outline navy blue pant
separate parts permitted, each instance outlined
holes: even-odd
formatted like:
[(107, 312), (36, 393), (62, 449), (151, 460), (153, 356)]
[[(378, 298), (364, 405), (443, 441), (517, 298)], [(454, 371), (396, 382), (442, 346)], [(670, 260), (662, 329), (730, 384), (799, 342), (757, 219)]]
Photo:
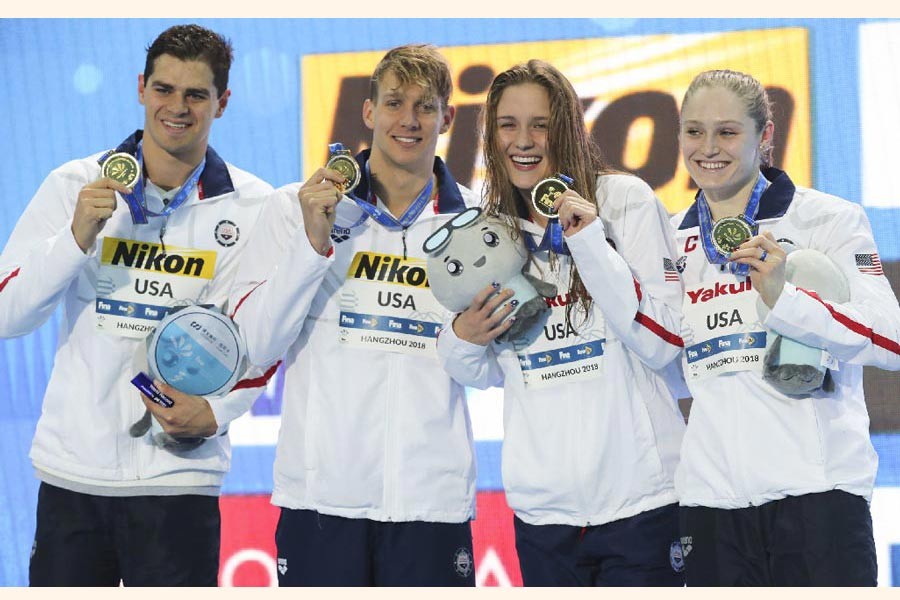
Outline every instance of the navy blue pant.
[(685, 559), (687, 585), (692, 586), (875, 586), (877, 582), (877, 564), (870, 511), (865, 498), (837, 490), (827, 492), (789, 497), (758, 506), (731, 510), (702, 507), (681, 507), (681, 538)]
[(41, 483), (38, 494), (36, 535), (30, 559), (30, 586), (118, 586), (120, 582), (127, 586), (216, 586), (218, 579), (220, 536), (220, 516), (217, 497), (196, 495), (166, 496), (106, 497), (78, 493)]
[(309, 510), (282, 509), (276, 531), (278, 586), (475, 586), (475, 567), (473, 557), (470, 523), (399, 522), (383, 522), (326, 515)]
[(673, 504), (602, 525), (583, 527), (564, 525), (530, 525), (516, 517), (514, 521), (517, 551), (524, 586), (684, 586), (683, 567), (678, 541), (678, 506)]

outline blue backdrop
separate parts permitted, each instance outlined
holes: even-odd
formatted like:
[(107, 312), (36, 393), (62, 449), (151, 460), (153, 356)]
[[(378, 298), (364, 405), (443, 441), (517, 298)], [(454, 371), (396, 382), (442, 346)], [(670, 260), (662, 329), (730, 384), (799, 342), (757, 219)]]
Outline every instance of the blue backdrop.
[[(386, 49), (403, 43), (423, 41), (445, 46), (527, 41), (614, 37), (666, 33), (698, 33), (802, 26), (809, 30), (814, 186), (859, 203), (862, 193), (858, 39), (861, 20), (805, 19), (502, 19), (308, 19), (213, 19), (197, 21), (231, 38), (236, 54), (230, 86), (233, 92), (226, 115), (214, 126), (210, 142), (232, 163), (255, 173), (277, 186), (299, 179), (302, 173), (300, 59), (307, 54)], [(162, 19), (95, 20), (25, 20), (0, 20), (0, 113), (3, 125), (0, 147), (0, 180), (6, 188), (0, 203), (0, 246), (5, 243), (20, 214), (46, 174), (61, 163), (111, 147), (143, 123), (143, 108), (137, 103), (137, 75), (143, 68), (146, 47), (159, 32), (177, 21)], [(24, 585), (27, 581), (27, 561), (33, 533), (37, 485), (27, 455), (53, 358), (58, 321), (55, 317), (37, 332), (20, 339), (0, 340), (0, 585)], [(235, 452), (235, 472), (229, 477), (226, 489), (245, 491), (268, 485), (271, 451), (247, 449), (246, 458)], [(897, 209), (869, 209), (884, 263), (900, 259), (900, 221)], [(900, 477), (895, 458), (881, 460), (891, 471), (879, 473), (879, 485), (896, 484)], [(881, 437), (880, 449), (897, 442), (892, 436)], [(495, 464), (484, 480), (497, 481)]]

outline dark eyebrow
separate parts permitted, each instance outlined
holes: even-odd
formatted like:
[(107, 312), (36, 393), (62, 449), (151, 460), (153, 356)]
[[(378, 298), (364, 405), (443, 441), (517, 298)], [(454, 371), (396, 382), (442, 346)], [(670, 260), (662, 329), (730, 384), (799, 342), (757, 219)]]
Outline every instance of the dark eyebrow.
[[(186, 88), (184, 93), (190, 94), (201, 95), (207, 97), (211, 96), (209, 90), (205, 88)], [(151, 85), (156, 88), (170, 91), (175, 89), (175, 86), (169, 83), (164, 82), (160, 81), (154, 81)]]
[(450, 258), (448, 254), (446, 257), (445, 255), (444, 262), (446, 263), (449, 259)]
[(482, 228), (481, 231), (485, 231), (489, 229), (489, 228), (490, 227), (486, 226)]

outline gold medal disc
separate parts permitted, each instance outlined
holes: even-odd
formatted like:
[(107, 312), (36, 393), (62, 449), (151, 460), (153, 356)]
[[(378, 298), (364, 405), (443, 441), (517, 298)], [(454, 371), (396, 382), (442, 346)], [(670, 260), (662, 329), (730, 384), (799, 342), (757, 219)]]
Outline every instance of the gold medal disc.
[(336, 184), (343, 194), (351, 192), (359, 183), (361, 179), (361, 172), (358, 164), (354, 158), (347, 152), (342, 152), (331, 157), (326, 164), (326, 168), (332, 169), (338, 172), (347, 179), (346, 183), (342, 185)]
[(751, 227), (743, 218), (737, 217), (725, 217), (716, 222), (712, 230), (712, 238), (713, 244), (718, 251), (723, 254), (729, 254), (753, 236), (753, 231)]
[(140, 166), (136, 158), (127, 153), (120, 152), (112, 154), (104, 160), (101, 169), (103, 176), (114, 180), (129, 188), (133, 188), (140, 178)]
[(557, 197), (569, 189), (567, 184), (563, 181), (559, 179), (551, 177), (541, 181), (532, 189), (532, 201), (537, 212), (550, 219), (554, 219), (558, 216), (556, 210), (552, 207)]

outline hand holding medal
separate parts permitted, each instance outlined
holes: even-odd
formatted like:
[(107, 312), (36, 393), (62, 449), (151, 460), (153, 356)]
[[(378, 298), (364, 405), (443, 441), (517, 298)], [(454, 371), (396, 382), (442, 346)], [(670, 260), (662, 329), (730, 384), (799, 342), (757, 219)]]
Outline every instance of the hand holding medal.
[[(570, 188), (574, 180), (566, 175), (558, 173), (556, 176), (547, 178), (537, 183), (531, 193), (533, 206), (536, 212), (548, 219), (544, 235), (539, 244), (535, 243), (531, 236), (525, 236), (527, 249), (532, 252), (551, 250), (557, 254), (569, 254), (568, 249), (563, 239), (565, 230), (567, 235), (577, 232), (596, 217), (596, 209)], [(577, 225), (576, 229), (568, 231), (572, 225)]]
[(98, 235), (114, 212), (117, 204), (115, 193), (119, 192), (123, 197), (131, 193), (139, 178), (140, 167), (134, 157), (125, 153), (114, 153), (105, 160), (101, 168), (102, 178), (85, 186), (79, 193), (71, 226), (71, 230), (78, 246), (85, 252), (94, 244)]
[[(345, 178), (344, 182), (335, 184), (341, 194), (348, 194), (356, 188), (361, 179), (361, 169), (349, 150), (343, 148), (342, 144), (333, 144), (329, 146), (331, 155), (325, 166), (327, 168), (338, 172)], [(334, 147), (339, 145), (339, 149)]]
[(777, 301), (785, 284), (785, 271), (786, 253), (776, 241), (773, 234), (768, 231), (763, 234), (748, 239), (732, 252), (729, 258), (730, 262), (746, 265), (750, 268), (749, 275), (754, 287), (760, 295), (763, 302), (771, 309)]
[(731, 254), (756, 235), (759, 229), (755, 219), (761, 197), (768, 186), (768, 182), (760, 172), (742, 215), (725, 217), (714, 222), (703, 190), (698, 193), (697, 206), (701, 241), (704, 252), (710, 264), (727, 265), (730, 271), (736, 275), (747, 277), (750, 271), (750, 264), (737, 260), (730, 260)]
[(565, 238), (578, 233), (598, 217), (598, 211), (596, 206), (581, 196), (574, 189), (570, 189), (555, 198), (554, 208), (557, 212), (559, 223), (562, 228)]

